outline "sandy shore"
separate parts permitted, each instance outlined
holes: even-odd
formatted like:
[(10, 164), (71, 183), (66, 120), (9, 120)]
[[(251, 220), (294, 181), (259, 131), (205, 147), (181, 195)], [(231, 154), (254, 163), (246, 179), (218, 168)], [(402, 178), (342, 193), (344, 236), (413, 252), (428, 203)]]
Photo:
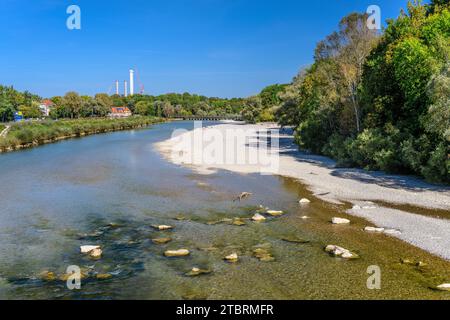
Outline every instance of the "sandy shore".
[[(450, 261), (450, 220), (429, 217), (405, 211), (375, 205), (370, 201), (379, 201), (395, 204), (407, 204), (412, 206), (450, 211), (450, 187), (434, 186), (414, 177), (390, 175), (379, 172), (369, 172), (357, 169), (336, 168), (334, 161), (328, 158), (299, 152), (293, 141), (292, 135), (278, 133), (278, 126), (265, 124), (254, 125), (232, 124), (222, 124), (213, 127), (199, 128), (189, 132), (182, 133), (177, 137), (160, 143), (156, 146), (168, 160), (180, 165), (188, 166), (203, 174), (211, 174), (218, 170), (227, 170), (244, 174), (259, 173), (287, 176), (298, 179), (308, 186), (315, 196), (325, 201), (336, 203), (349, 202), (362, 208), (356, 210), (350, 209), (347, 213), (365, 218), (376, 226), (398, 230), (402, 233), (395, 236), (409, 243)], [(231, 152), (228, 148), (228, 141), (220, 141), (219, 136), (226, 137), (226, 133), (238, 130), (241, 138), (244, 134), (246, 139), (234, 139), (233, 149), (246, 160), (238, 164), (232, 161), (214, 161), (213, 156), (202, 158), (202, 155), (213, 154), (217, 156), (217, 150), (226, 149), (218, 158), (230, 157)], [(258, 158), (262, 151), (256, 147), (261, 139), (258, 133), (271, 131), (271, 137), (277, 140), (260, 160), (264, 166), (249, 159)], [(203, 143), (191, 143), (200, 139)]]

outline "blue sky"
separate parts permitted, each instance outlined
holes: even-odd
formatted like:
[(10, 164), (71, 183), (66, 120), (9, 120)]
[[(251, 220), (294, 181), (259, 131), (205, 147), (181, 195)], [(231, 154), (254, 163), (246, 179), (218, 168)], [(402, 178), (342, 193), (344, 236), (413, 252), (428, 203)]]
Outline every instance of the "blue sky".
[[(112, 92), (115, 79), (122, 81), (128, 77), (129, 68), (136, 68), (148, 94), (158, 94), (172, 92), (187, 92), (220, 97), (244, 97), (256, 94), (265, 86), (276, 83), (288, 83), (301, 67), (310, 64), (316, 43), (334, 30), (342, 17), (351, 12), (366, 10), (369, 5), (376, 4), (381, 7), (383, 20), (398, 16), (400, 9), (406, 7), (406, 0), (211, 0), (70, 0), (0, 0), (0, 84), (13, 86), (19, 90), (28, 90), (45, 97), (60, 95), (72, 90), (91, 95), (101, 92)], [(82, 29), (70, 31), (66, 28), (67, 8), (71, 3), (81, 7)]]

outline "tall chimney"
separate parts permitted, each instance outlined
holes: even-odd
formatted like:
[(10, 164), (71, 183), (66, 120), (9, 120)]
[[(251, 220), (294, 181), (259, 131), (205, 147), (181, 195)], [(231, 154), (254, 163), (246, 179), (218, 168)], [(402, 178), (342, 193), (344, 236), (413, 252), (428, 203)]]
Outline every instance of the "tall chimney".
[(115, 85), (116, 83), (116, 95), (119, 95), (119, 82), (117, 79)]
[(130, 82), (130, 94), (131, 96), (134, 95), (134, 70), (132, 69), (131, 68), (129, 72)]
[(128, 95), (128, 85), (126, 79), (124, 82), (124, 96), (127, 97)]

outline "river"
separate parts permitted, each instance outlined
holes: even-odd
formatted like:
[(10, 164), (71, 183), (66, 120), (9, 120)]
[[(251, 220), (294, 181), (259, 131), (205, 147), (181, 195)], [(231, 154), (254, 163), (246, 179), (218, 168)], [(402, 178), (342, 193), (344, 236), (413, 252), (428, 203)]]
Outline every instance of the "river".
[[(153, 126), (147, 129), (111, 133), (70, 140), (26, 150), (0, 155), (0, 299), (389, 299), (450, 299), (449, 293), (433, 291), (429, 287), (450, 279), (450, 263), (388, 236), (366, 234), (360, 230), (368, 223), (355, 217), (351, 227), (343, 228), (329, 225), (330, 217), (343, 213), (346, 207), (315, 200), (309, 207), (298, 206), (299, 197), (315, 198), (299, 181), (276, 176), (243, 175), (222, 171), (212, 175), (199, 175), (190, 170), (167, 162), (154, 147), (155, 143), (168, 139), (176, 128), (192, 129), (192, 122), (173, 122)], [(88, 274), (79, 290), (69, 290), (63, 280), (42, 280), (41, 272), (50, 271), (62, 276), (70, 265), (77, 265)], [(246, 220), (243, 226), (215, 222), (225, 219), (252, 217), (259, 205), (286, 212), (285, 216), (269, 219), (264, 223), (256, 223)], [(323, 249), (327, 244), (337, 244), (353, 250), (361, 256), (359, 260), (347, 261), (329, 256)], [(367, 285), (367, 268), (373, 264), (381, 268), (381, 290), (368, 290)], [(80, 245), (102, 245), (103, 257), (95, 260), (80, 254)], [(191, 256), (183, 258), (166, 258), (163, 254), (166, 249), (190, 249)], [(263, 262), (252, 256), (255, 248), (262, 248), (271, 253), (275, 261)], [(194, 267), (211, 270), (210, 274), (190, 278), (185, 274)], [(236, 251), (240, 257), (238, 264), (223, 262), (223, 257)], [(251, 199), (234, 203), (232, 199), (244, 191), (253, 192)], [(151, 228), (155, 224), (173, 225), (175, 230), (160, 232)], [(163, 245), (153, 244), (152, 238), (171, 237), (173, 242)], [(422, 267), (401, 263), (402, 258), (427, 263)], [(97, 279), (96, 274), (108, 274), (108, 279)], [(302, 244), (284, 240), (306, 240)]]

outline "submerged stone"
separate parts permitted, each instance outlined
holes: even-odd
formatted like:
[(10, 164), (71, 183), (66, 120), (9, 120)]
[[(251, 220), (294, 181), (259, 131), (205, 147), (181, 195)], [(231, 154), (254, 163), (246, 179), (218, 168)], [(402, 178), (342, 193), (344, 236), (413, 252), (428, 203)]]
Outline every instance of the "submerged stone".
[(81, 253), (86, 254), (87, 254), (96, 249), (100, 249), (101, 247), (97, 245), (84, 245), (86, 246), (81, 246), (80, 249)]
[(113, 276), (111, 274), (107, 273), (105, 274), (97, 274), (96, 277), (97, 280), (107, 280), (112, 278)]
[(275, 261), (275, 259), (269, 251), (265, 249), (261, 248), (258, 248), (253, 251), (254, 256), (262, 262), (271, 262)]
[(305, 198), (302, 199), (298, 202), (301, 204), (308, 204), (312, 202), (308, 199), (306, 198)]
[(155, 244), (162, 245), (162, 244), (166, 244), (172, 241), (172, 239), (170, 238), (156, 238), (151, 241)]
[(57, 277), (55, 273), (51, 271), (44, 271), (40, 273), (39, 278), (44, 281), (48, 281), (49, 282), (57, 280)]
[(450, 283), (445, 283), (440, 285), (439, 285), (435, 288), (441, 291), (450, 291)]
[(287, 236), (280, 239), (286, 242), (301, 244), (305, 244), (310, 243), (310, 242), (311, 241), (302, 239), (295, 237), (291, 237)]

